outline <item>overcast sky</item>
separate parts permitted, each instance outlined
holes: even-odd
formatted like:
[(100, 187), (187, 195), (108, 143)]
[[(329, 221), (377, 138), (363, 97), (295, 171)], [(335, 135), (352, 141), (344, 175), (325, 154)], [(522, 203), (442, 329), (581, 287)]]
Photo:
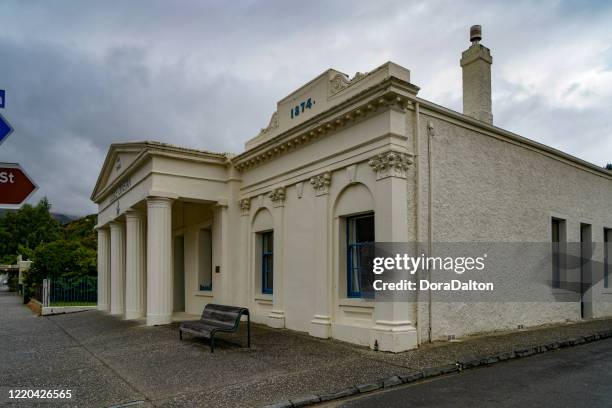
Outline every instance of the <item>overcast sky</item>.
[(20, 162), (41, 188), (31, 201), (48, 196), (56, 212), (81, 215), (97, 210), (89, 198), (110, 143), (150, 139), (214, 151), (242, 152), (244, 142), (266, 126), (278, 100), (330, 67), (352, 75), (357, 71), (366, 72), (389, 60), (411, 69), (411, 81), (421, 87), (419, 96), (461, 112), (461, 73), (459, 64), (460, 52), (469, 46), (468, 33), (471, 24), (483, 25), (483, 42), (493, 54), (493, 112), (496, 125), (602, 166), (612, 161), (612, 3), (593, 1), (587, 3), (550, 1), (479, 2), (435, 1), (233, 1), (1, 1), (0, 6), (0, 89), (7, 89), (6, 108), (1, 112), (16, 130), (0, 148), (0, 162)]

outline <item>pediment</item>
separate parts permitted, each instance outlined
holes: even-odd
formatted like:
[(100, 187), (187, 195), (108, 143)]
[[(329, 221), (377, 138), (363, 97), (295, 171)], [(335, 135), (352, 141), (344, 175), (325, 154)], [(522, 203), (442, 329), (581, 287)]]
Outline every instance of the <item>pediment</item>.
[(257, 136), (247, 141), (244, 147), (248, 150), (257, 146), (281, 134), (346, 101), (365, 90), (383, 82), (390, 77), (394, 77), (409, 83), (411, 71), (391, 62), (387, 62), (371, 71), (364, 73), (358, 72), (352, 77), (333, 69), (328, 69), (278, 102), (276, 110), (273, 114), (267, 127), (262, 129)]
[(93, 201), (98, 194), (106, 189), (125, 174), (126, 171), (137, 159), (146, 149), (145, 143), (126, 143), (122, 144), (115, 144), (111, 145), (108, 152), (98, 178), (94, 191), (92, 193), (91, 198)]

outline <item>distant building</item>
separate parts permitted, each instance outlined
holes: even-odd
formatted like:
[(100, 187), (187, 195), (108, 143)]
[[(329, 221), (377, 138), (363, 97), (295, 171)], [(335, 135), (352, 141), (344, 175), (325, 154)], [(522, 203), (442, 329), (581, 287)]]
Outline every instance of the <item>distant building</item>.
[[(423, 303), (366, 302), (361, 296), (349, 249), (366, 242), (457, 241), (479, 240), (541, 242), (589, 240), (598, 243), (610, 242), (612, 225), (612, 174), (605, 169), (494, 126), (491, 107), (491, 54), (480, 42), (479, 31), (473, 31), (471, 46), (462, 54), (464, 114), (421, 99), (407, 69), (390, 62), (352, 78), (331, 68), (279, 101), (267, 127), (246, 143), (245, 151), (237, 155), (196, 150), (154, 142), (112, 144), (91, 197), (98, 205), (99, 309), (129, 319), (146, 318), (147, 325), (168, 324), (176, 312), (199, 314), (208, 302), (245, 306), (251, 309), (254, 320), (276, 328), (287, 328), (373, 347), (375, 341), (381, 350), (400, 351), (416, 347), (419, 343), (477, 332), (612, 315), (612, 292), (603, 280), (574, 302), (472, 304), (459, 308)], [(601, 244), (593, 256), (599, 260), (606, 258)], [(550, 288), (550, 296), (560, 289)]]

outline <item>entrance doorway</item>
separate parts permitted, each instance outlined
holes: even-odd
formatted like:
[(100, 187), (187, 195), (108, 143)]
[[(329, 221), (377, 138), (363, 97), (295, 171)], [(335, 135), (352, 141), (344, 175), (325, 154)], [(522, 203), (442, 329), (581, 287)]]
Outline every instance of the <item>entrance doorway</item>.
[(185, 309), (185, 282), (184, 259), (184, 235), (179, 235), (174, 237), (174, 241), (173, 245), (174, 249), (173, 257), (174, 261), (173, 278), (173, 312), (183, 312)]

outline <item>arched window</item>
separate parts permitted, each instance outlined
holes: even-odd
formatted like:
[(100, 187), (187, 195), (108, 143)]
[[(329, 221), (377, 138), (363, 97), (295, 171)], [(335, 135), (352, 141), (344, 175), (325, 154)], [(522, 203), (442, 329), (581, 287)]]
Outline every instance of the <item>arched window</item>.
[(338, 221), (339, 229), (339, 263), (339, 281), (340, 296), (355, 298), (363, 297), (363, 288), (371, 284), (372, 277), (370, 265), (374, 255), (375, 227), (374, 200), (371, 193), (365, 185), (357, 183), (345, 188), (338, 197), (335, 204), (334, 214)]
[(255, 266), (255, 281), (257, 286), (262, 294), (273, 294), (274, 272), (274, 235), (272, 215), (269, 210), (263, 208), (257, 212), (253, 220), (254, 244)]

